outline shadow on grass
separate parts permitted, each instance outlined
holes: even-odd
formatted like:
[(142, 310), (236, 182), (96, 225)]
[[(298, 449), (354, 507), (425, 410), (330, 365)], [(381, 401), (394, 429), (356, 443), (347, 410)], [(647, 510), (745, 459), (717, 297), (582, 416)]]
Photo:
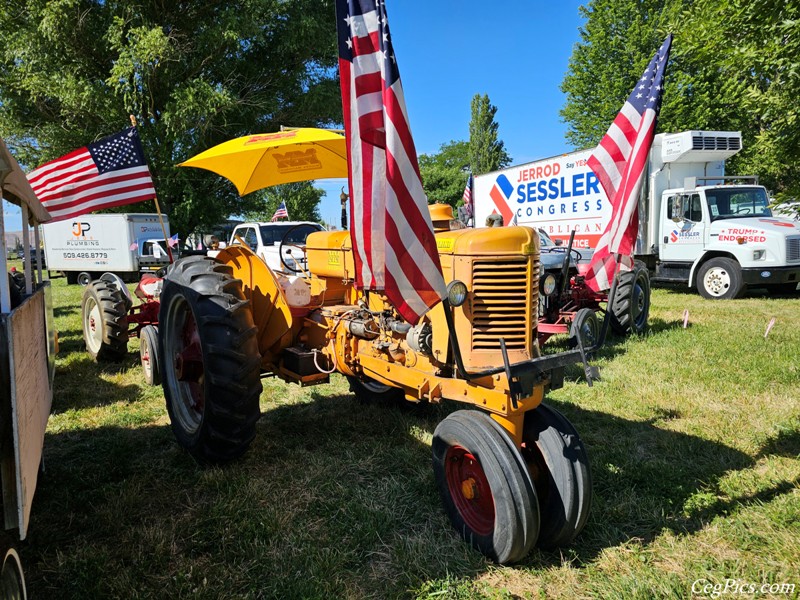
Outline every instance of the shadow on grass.
[(54, 318), (66, 318), (70, 317), (74, 315), (80, 315), (81, 308), (79, 304), (78, 306), (58, 306), (54, 307)]
[[(465, 406), (450, 402), (416, 412), (358, 403), (351, 394), (328, 394), (320, 387), (307, 402), (269, 407), (257, 425), (257, 438), (243, 458), (224, 468), (201, 469), (176, 443), (168, 425), (114, 426), (48, 434), (45, 444), (46, 471), (39, 484), (29, 539), (23, 547), (33, 597), (127, 597), (135, 590), (139, 597), (399, 597), (433, 580), (469, 578), (489, 570), (490, 564), (465, 544), (450, 525), (441, 506), (430, 466), (430, 436), (441, 418)], [(664, 530), (688, 535), (738, 505), (765, 502), (791, 491), (797, 482), (781, 482), (752, 496), (714, 500), (697, 510), (690, 503), (697, 492), (712, 487), (727, 473), (752, 467), (755, 458), (719, 443), (662, 428), (661, 423), (681, 416), (669, 410), (641, 423), (568, 404), (552, 403), (572, 421), (587, 445), (594, 477), (594, 506), (587, 526), (570, 548), (557, 552), (533, 551), (521, 567), (560, 566), (564, 552), (576, 558), (576, 567), (594, 560), (603, 550), (635, 539), (647, 544)], [(793, 454), (800, 444), (796, 431), (767, 442), (763, 454)]]

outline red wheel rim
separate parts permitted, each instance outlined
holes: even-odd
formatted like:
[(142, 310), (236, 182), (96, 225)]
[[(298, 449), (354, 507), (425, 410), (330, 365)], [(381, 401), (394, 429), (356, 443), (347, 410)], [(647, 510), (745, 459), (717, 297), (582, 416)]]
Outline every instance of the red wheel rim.
[(487, 536), (491, 534), (494, 528), (495, 510), (491, 489), (483, 469), (472, 453), (460, 446), (452, 446), (448, 449), (445, 459), (445, 471), (446, 479), (451, 496), (457, 509), (468, 527), (478, 535)]
[(187, 383), (191, 399), (191, 408), (202, 415), (204, 408), (203, 383), (204, 369), (202, 359), (202, 353), (198, 329), (191, 311), (187, 309), (185, 315), (185, 321), (181, 333), (182, 350), (177, 355), (175, 361), (179, 380)]

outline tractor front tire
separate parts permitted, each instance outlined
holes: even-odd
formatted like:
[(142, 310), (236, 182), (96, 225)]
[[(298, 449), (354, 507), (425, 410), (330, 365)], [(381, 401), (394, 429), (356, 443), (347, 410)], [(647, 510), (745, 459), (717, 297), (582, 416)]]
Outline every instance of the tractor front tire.
[(260, 416), (259, 397), (262, 390), (257, 336), (249, 301), (244, 297), (241, 280), (233, 278), (231, 267), (206, 256), (190, 256), (175, 262), (164, 282), (159, 318), (159, 364), (164, 392), (172, 429), (179, 443), (201, 464), (221, 464), (237, 458), (247, 450), (255, 436), (255, 425)]
[(151, 325), (147, 325), (141, 329), (139, 334), (140, 344), (140, 360), (142, 365), (145, 381), (149, 385), (159, 385), (161, 382), (161, 377), (158, 358), (158, 327)]
[(128, 331), (128, 322), (127, 318), (128, 302), (123, 292), (112, 282), (102, 279), (89, 282), (84, 290), (82, 301), (83, 336), (87, 351), (95, 361), (120, 361), (127, 353)]
[(649, 274), (646, 266), (639, 261), (635, 261), (633, 270), (624, 272), (620, 275), (613, 303), (610, 324), (615, 333), (620, 335), (635, 334), (641, 334), (647, 329), (651, 297), (651, 290)]
[(537, 544), (541, 548), (552, 548), (568, 545), (582, 530), (588, 517), (592, 496), (592, 484), (588, 458), (583, 444), (577, 432), (569, 421), (560, 412), (541, 403), (536, 409), (525, 413), (522, 454), (526, 461), (535, 485), (541, 514), (541, 527)]
[(532, 481), (522, 456), (502, 429), (487, 415), (478, 411), (462, 410), (453, 413), (439, 423), (435, 431), (432, 444), (434, 474), (445, 509), (454, 527), (468, 543), (486, 556), (500, 564), (512, 563), (525, 557), (537, 539), (540, 524), (538, 503)]

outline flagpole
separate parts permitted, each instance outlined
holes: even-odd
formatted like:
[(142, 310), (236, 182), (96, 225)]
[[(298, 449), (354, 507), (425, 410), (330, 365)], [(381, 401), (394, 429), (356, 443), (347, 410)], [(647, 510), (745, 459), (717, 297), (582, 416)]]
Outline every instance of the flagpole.
[(157, 196), (154, 196), (154, 200), (157, 213), (164, 237), (165, 241), (170, 264), (174, 263), (174, 260), (169, 241), (171, 240), (167, 234), (160, 207)]
[[(159, 222), (163, 233), (167, 252), (170, 264), (174, 263), (174, 259), (169, 242), (170, 240), (166, 230), (158, 199), (156, 194), (153, 199), (155, 203), (156, 210), (158, 215)], [(137, 128), (137, 121), (135, 115), (131, 114), (129, 116), (132, 127)]]

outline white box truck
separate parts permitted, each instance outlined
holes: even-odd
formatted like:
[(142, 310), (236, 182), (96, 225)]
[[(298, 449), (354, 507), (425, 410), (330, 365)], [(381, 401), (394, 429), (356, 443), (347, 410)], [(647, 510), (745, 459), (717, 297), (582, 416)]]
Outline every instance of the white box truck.
[[(68, 283), (78, 283), (85, 285), (105, 272), (112, 272), (127, 281), (136, 281), (143, 272), (156, 271), (169, 264), (167, 245), (157, 214), (89, 214), (42, 226), (46, 265), (49, 271), (61, 271), (67, 278)], [(168, 218), (163, 216), (167, 240), (170, 236)]]
[[(724, 177), (724, 161), (741, 149), (741, 132), (687, 131), (655, 136), (639, 201), (639, 233), (635, 256), (647, 265), (653, 281), (680, 282), (696, 287), (703, 297), (715, 299), (736, 298), (747, 287), (762, 287), (776, 293), (790, 293), (796, 290), (800, 277), (800, 222), (772, 215), (767, 190), (758, 184), (756, 177)], [(553, 239), (567, 240), (572, 231), (576, 231), (574, 247), (595, 248), (611, 214), (611, 206), (595, 175), (588, 166), (591, 149), (508, 168), (476, 177), (474, 183), (475, 223), (481, 225), (491, 213), (501, 214), (506, 225), (516, 217), (517, 224), (543, 228)]]

